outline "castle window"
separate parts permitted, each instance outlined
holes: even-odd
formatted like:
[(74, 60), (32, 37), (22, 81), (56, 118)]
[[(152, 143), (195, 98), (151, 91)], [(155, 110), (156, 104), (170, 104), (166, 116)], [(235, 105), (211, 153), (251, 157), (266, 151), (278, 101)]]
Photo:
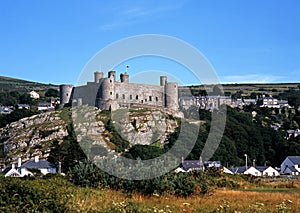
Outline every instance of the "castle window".
[(141, 100), (141, 103), (143, 103), (143, 100)]
[(122, 94), (122, 98), (125, 99), (125, 94)]
[(136, 100), (138, 100), (138, 95), (136, 95)]
[(147, 102), (147, 99), (145, 99), (145, 102)]
[(158, 102), (158, 97), (154, 98), (156, 99), (156, 102)]
[(110, 92), (110, 95), (112, 95), (112, 92)]
[(118, 93), (117, 95), (116, 93), (116, 99), (120, 98), (119, 97)]
[(110, 83), (112, 83), (112, 80), (110, 80)]
[(149, 96), (149, 101), (152, 101), (152, 96)]
[(132, 95), (130, 95), (130, 101), (132, 99)]
[(68, 92), (66, 95), (67, 96), (69, 96)]

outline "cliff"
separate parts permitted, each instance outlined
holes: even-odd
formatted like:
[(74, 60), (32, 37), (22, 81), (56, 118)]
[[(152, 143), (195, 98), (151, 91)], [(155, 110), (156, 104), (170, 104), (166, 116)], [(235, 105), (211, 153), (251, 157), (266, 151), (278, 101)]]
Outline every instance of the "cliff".
[(69, 120), (67, 115), (68, 111), (64, 109), (64, 110), (48, 112), (21, 119), (21, 120), (9, 124), (5, 127), (0, 129), (0, 141), (2, 149), (4, 160), (9, 162), (14, 161), (20, 156), (23, 160), (27, 160), (37, 155), (45, 159), (49, 154), (53, 140), (62, 141), (64, 137), (68, 135), (67, 127)]
[[(111, 113), (107, 111), (101, 111), (93, 107), (82, 106), (82, 107), (73, 109), (72, 113), (68, 108), (36, 115), (12, 123), (0, 129), (0, 143), (4, 156), (0, 156), (5, 163), (15, 162), (19, 156), (25, 161), (37, 155), (43, 159), (48, 157), (54, 140), (60, 143), (69, 135), (68, 127), (71, 123), (71, 116), (73, 116), (72, 122), (77, 138), (79, 142), (88, 137), (92, 139), (92, 143), (98, 145), (108, 148), (112, 151), (117, 149), (123, 151), (136, 144), (149, 145), (153, 143), (163, 145), (166, 141), (168, 135), (174, 132), (179, 122), (170, 114), (163, 111), (151, 109), (121, 110)], [(129, 143), (124, 145), (123, 143)]]

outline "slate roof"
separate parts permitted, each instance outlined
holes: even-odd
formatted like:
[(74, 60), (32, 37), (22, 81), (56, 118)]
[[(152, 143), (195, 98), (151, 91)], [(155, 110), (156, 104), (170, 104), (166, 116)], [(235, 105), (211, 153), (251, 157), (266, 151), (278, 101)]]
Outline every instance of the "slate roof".
[(287, 174), (291, 172), (291, 173), (294, 172), (299, 172), (292, 166), (288, 167), (286, 167), (283, 172), (284, 174), (288, 173)]
[(230, 168), (229, 170), (233, 172), (233, 173), (237, 173), (241, 174), (245, 172), (245, 171), (251, 167), (249, 165), (246, 170), (246, 167), (247, 166), (239, 166), (241, 167)]
[(287, 156), (287, 157), (290, 161), (296, 165), (296, 164), (300, 164), (300, 156)]
[(11, 164), (10, 166), (6, 167), (2, 172), (4, 174), (5, 174), (11, 170), (12, 168)]
[(48, 168), (46, 169), (51, 168), (56, 168), (56, 166), (45, 160), (40, 160), (36, 162), (34, 161), (36, 160), (30, 160), (28, 161), (21, 166), (21, 168), (32, 168), (41, 169)]
[(255, 169), (256, 169), (261, 172), (262, 172), (268, 168), (270, 167), (268, 166), (256, 166)]
[(18, 107), (30, 107), (30, 105), (28, 104), (17, 104)]
[(51, 103), (46, 102), (44, 103), (40, 103), (39, 102), (38, 107), (51, 107)]

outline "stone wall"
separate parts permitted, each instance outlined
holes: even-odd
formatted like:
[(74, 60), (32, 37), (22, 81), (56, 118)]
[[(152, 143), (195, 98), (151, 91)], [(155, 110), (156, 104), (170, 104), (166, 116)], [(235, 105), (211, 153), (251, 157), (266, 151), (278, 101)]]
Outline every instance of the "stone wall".
[(164, 87), (160, 86), (141, 84), (126, 83), (122, 83), (116, 82), (115, 85), (115, 98), (116, 102), (120, 105), (125, 104), (136, 103), (140, 104), (157, 106), (164, 107)]

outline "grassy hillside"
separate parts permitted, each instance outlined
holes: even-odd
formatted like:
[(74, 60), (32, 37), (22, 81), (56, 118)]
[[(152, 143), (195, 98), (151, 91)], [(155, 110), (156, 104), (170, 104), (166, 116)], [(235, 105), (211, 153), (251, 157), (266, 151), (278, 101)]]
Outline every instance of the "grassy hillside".
[[(224, 93), (231, 94), (233, 94), (239, 91), (242, 91), (243, 96), (250, 96), (252, 92), (253, 93), (260, 93), (275, 96), (281, 93), (291, 90), (295, 90), (299, 89), (300, 83), (271, 83), (267, 84), (225, 84), (221, 85), (223, 86)], [(179, 93), (182, 97), (183, 96), (187, 95), (194, 91), (207, 89), (208, 93), (209, 92), (213, 91), (214, 85), (206, 85), (205, 87), (202, 85), (193, 85), (191, 86), (183, 86), (179, 88)]]
[(41, 83), (28, 81), (19, 79), (1, 76), (0, 77), (0, 92), (8, 91), (12, 91), (27, 92), (32, 90), (39, 91), (45, 91), (50, 88), (58, 88), (58, 86), (53, 84), (43, 84)]

